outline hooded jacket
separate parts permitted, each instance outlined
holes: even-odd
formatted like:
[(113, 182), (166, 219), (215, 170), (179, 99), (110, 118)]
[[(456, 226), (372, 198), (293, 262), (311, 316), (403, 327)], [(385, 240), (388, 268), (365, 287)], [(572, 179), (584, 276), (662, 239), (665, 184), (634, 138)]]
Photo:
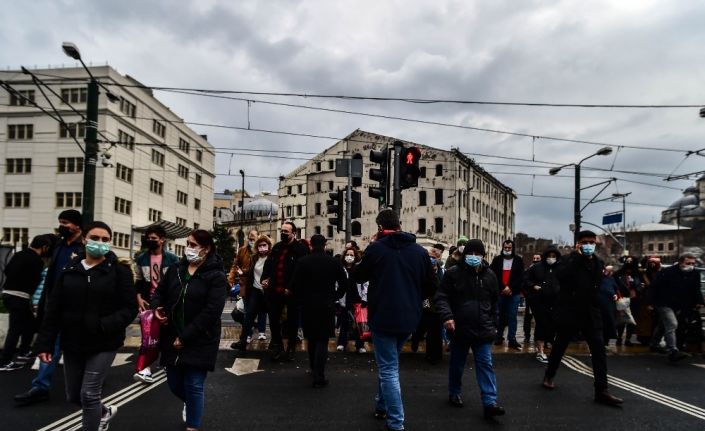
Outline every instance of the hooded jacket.
[[(560, 290), (560, 285), (557, 276), (558, 269), (561, 264), (560, 259), (562, 254), (555, 248), (551, 247), (542, 253), (542, 261), (528, 268), (525, 274), (525, 281), (524, 290), (529, 298), (534, 299), (546, 300), (551, 302), (555, 301)], [(554, 253), (558, 260), (553, 265), (549, 265), (546, 260), (549, 253)], [(533, 287), (537, 285), (541, 287), (538, 291)]]
[(434, 299), (436, 310), (439, 314), (442, 323), (453, 319), (455, 323), (455, 331), (452, 335), (454, 340), (460, 340), (471, 343), (484, 343), (491, 342), (496, 336), (497, 332), (499, 287), (496, 276), (483, 261), (479, 272), (464, 263), (460, 263), (447, 270)]
[(421, 316), (423, 299), (437, 288), (438, 280), (433, 270), (428, 252), (416, 242), (416, 238), (413, 234), (397, 231), (382, 236), (367, 247), (361, 261), (355, 268), (352, 277), (358, 284), (369, 280), (368, 301), (368, 322), (373, 331), (388, 334), (408, 334), (416, 330)]
[[(137, 292), (141, 295), (143, 299), (149, 301), (152, 287), (150, 262), (151, 254), (148, 250), (136, 257), (136, 264), (137, 268), (136, 275), (137, 280), (135, 284)], [(169, 267), (178, 263), (179, 259), (176, 255), (166, 250), (162, 250), (162, 261), (160, 270), (162, 278), (165, 275)]]
[[(522, 258), (515, 254), (514, 249), (514, 241), (509, 241), (512, 245), (512, 252), (511, 256), (512, 262), (511, 270), (509, 280), (509, 288), (511, 289), (512, 295), (517, 295), (521, 293), (524, 281), (524, 266)], [(500, 285), (500, 291), (504, 289), (504, 287), (501, 282), (502, 279), (504, 255), (500, 254), (493, 259), (490, 268), (494, 273)]]
[(682, 271), (678, 263), (661, 271), (659, 276), (654, 280), (651, 286), (651, 304), (656, 307), (668, 307), (676, 311), (689, 311), (698, 304), (703, 304), (704, 302), (702, 293), (700, 289), (700, 276), (699, 272), (694, 270), (689, 272)]
[[(189, 263), (184, 259), (169, 269), (159, 285), (150, 304), (152, 309), (163, 307), (169, 323), (161, 327), (159, 344), (161, 353), (161, 365), (166, 366), (173, 366), (182, 364), (213, 371), (214, 369), (220, 341), (221, 327), (221, 316), (225, 303), (228, 286), (222, 260), (217, 254), (212, 253), (190, 278), (188, 282), (184, 278)], [(177, 327), (175, 320), (177, 307), (182, 307), (184, 324), (183, 330)], [(175, 349), (173, 343), (178, 336), (183, 345), (181, 349)], [(183, 295), (184, 301), (180, 301)]]
[(62, 271), (51, 293), (39, 336), (33, 350), (37, 353), (52, 353), (57, 335), (61, 333), (61, 348), (66, 351), (87, 354), (116, 350), (123, 345), (126, 327), (133, 321), (137, 314), (136, 295), (131, 268), (119, 262), (116, 255), (110, 251), (103, 262), (87, 270), (80, 261), (85, 258), (85, 254), (80, 254)]

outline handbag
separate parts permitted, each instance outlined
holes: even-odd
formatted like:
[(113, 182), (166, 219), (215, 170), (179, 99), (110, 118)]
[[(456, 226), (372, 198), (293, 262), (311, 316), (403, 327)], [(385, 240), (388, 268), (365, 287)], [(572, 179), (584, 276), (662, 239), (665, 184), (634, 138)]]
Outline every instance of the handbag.
[(154, 310), (145, 310), (139, 314), (142, 338), (140, 347), (136, 363), (136, 371), (139, 372), (148, 367), (156, 360), (159, 354), (158, 345), (159, 341), (160, 325), (158, 320), (154, 316)]
[(362, 341), (369, 341), (371, 338), (371, 331), (368, 322), (368, 310), (360, 304), (354, 304), (353, 312), (355, 325), (358, 335), (358, 339)]

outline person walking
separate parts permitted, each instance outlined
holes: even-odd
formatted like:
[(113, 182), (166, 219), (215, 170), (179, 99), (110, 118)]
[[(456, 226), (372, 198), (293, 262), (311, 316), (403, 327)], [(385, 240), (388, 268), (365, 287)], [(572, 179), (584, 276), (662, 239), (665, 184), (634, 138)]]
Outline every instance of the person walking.
[(328, 381), (325, 377), (325, 366), (328, 355), (328, 340), (334, 334), (335, 322), (335, 302), (345, 294), (345, 288), (347, 284), (347, 275), (340, 260), (328, 255), (325, 251), (326, 238), (319, 234), (311, 236), (310, 242), (312, 249), (312, 253), (301, 258), (297, 264), (292, 280), (293, 296), (301, 306), (304, 337), (306, 338), (310, 368), (312, 372), (314, 388), (321, 388), (327, 386)]
[[(5, 283), (2, 292), (3, 303), (9, 312), (9, 325), (0, 361), (0, 371), (14, 371), (23, 368), (25, 363), (32, 358), (31, 345), (36, 328), (36, 324), (32, 308), (31, 298), (40, 283), (44, 264), (42, 257), (50, 254), (53, 243), (51, 237), (54, 235), (39, 235), (33, 238), (28, 248), (14, 254), (4, 269)], [(16, 359), (17, 344), (21, 340), (19, 354)]]
[[(630, 298), (630, 303), (629, 308), (634, 319), (639, 318), (638, 314), (640, 310), (640, 302), (644, 286), (639, 269), (637, 259), (632, 256), (626, 256), (622, 267), (613, 274), (620, 285), (624, 297)], [(633, 344), (631, 340), (636, 328), (635, 324), (623, 322), (619, 322), (617, 328), (617, 339), (616, 344), (619, 346), (623, 344), (626, 346), (632, 346)], [(622, 338), (625, 331), (626, 328), (626, 334), (624, 339)]]
[[(442, 337), (442, 324), (438, 313), (434, 306), (433, 301), (436, 291), (428, 292), (428, 297), (423, 298), (423, 305), (422, 316), (418, 326), (411, 337), (411, 351), (416, 352), (421, 341), (425, 339), (425, 358), (428, 363), (432, 365), (438, 364), (442, 359), (443, 346)], [(429, 251), (429, 255), (434, 272), (440, 284), (443, 277), (443, 272), (438, 261), (439, 254), (437, 246), (443, 247), (439, 244), (435, 244)]]
[(517, 319), (518, 309), (521, 298), (521, 293), (523, 281), (524, 271), (523, 261), (521, 257), (516, 255), (514, 249), (514, 243), (511, 239), (503, 242), (501, 255), (495, 257), (492, 261), (490, 268), (500, 282), (499, 317), (498, 331), (495, 345), (502, 345), (504, 341), (504, 330), (507, 328), (508, 347), (513, 349), (522, 350), (522, 345), (516, 340), (517, 326)]
[(605, 264), (595, 255), (596, 243), (596, 234), (587, 230), (578, 233), (576, 248), (563, 262), (558, 271), (558, 278), (560, 285), (557, 306), (557, 335), (549, 357), (549, 363), (544, 375), (543, 387), (550, 390), (555, 388), (554, 379), (563, 356), (570, 341), (581, 331), (590, 350), (594, 379), (595, 401), (602, 404), (617, 406), (622, 404), (623, 400), (609, 393), (608, 388), (606, 353), (602, 333), (602, 319), (599, 306), (599, 294)]
[(505, 414), (505, 409), (497, 404), (497, 388), (496, 377), (493, 369), (492, 342), (496, 338), (497, 326), (499, 291), (496, 277), (483, 261), (485, 254), (484, 244), (479, 239), (471, 239), (466, 243), (463, 253), (463, 261), (447, 271), (434, 299), (436, 308), (444, 325), (452, 340), (450, 347), (449, 382), (449, 404), (459, 407), (464, 406), (461, 381), (469, 350), (473, 351), (477, 381), (480, 388), (484, 417), (487, 419)]
[(137, 305), (133, 274), (130, 266), (119, 262), (117, 256), (109, 250), (113, 232), (107, 224), (96, 220), (85, 227), (84, 234), (86, 240), (85, 253), (81, 253), (61, 272), (48, 300), (48, 306), (36, 344), (35, 349), (42, 363), (50, 363), (55, 350), (55, 342), (59, 338), (64, 357), (64, 371), (67, 399), (82, 407), (82, 429), (86, 431), (105, 430), (118, 409), (114, 406), (104, 406), (101, 400), (103, 383), (117, 352), (124, 342), (126, 329), (137, 315)]
[(151, 305), (156, 317), (162, 326), (159, 343), (161, 354), (160, 364), (166, 368), (167, 382), (172, 393), (185, 403), (182, 416), (188, 431), (197, 430), (201, 425), (205, 403), (204, 385), (208, 371), (214, 371), (220, 341), (221, 327), (221, 316), (225, 303), (228, 284), (221, 257), (216, 254), (215, 243), (210, 232), (203, 230), (193, 230), (187, 238), (184, 258), (176, 265), (170, 267), (155, 292)]
[(612, 265), (606, 265), (603, 272), (604, 275), (601, 282), (600, 287), (599, 301), (601, 314), (603, 325), (603, 341), (605, 346), (608, 346), (611, 339), (617, 339), (617, 324), (616, 319), (618, 312), (616, 306), (616, 302), (619, 298), (621, 289), (620, 285), (614, 277), (614, 269)]
[(386, 427), (391, 430), (404, 430), (404, 414), (399, 379), (399, 354), (405, 342), (416, 328), (421, 317), (422, 309), (422, 299), (438, 288), (438, 280), (434, 273), (428, 253), (425, 249), (416, 243), (416, 237), (412, 234), (401, 231), (400, 221), (396, 213), (390, 209), (384, 209), (377, 215), (376, 222), (378, 229), (376, 240), (367, 247), (361, 260), (353, 274), (353, 279), (357, 282), (369, 281), (368, 302), (368, 322), (371, 329), (375, 357), (378, 368), (378, 391), (376, 397), (375, 418), (386, 419)]
[[(136, 260), (137, 272), (136, 288), (138, 306), (141, 318), (152, 318), (153, 312), (150, 308), (150, 301), (161, 279), (169, 267), (178, 263), (178, 257), (165, 249), (166, 239), (167, 234), (164, 228), (158, 225), (154, 225), (147, 228), (145, 232), (145, 239), (146, 251), (138, 256)], [(149, 384), (154, 381), (149, 363), (139, 365), (133, 377), (134, 380)]]
[[(367, 307), (367, 294), (369, 283), (357, 283), (350, 277), (360, 259), (359, 251), (352, 248), (347, 248), (342, 256), (342, 263), (347, 274), (346, 287), (344, 296), (340, 299), (339, 303), (342, 303), (339, 320), (340, 324), (337, 345), (337, 351), (345, 351), (348, 343), (349, 333), (353, 322), (351, 318), (354, 312), (355, 306), (358, 304), (363, 307)], [(368, 351), (364, 347), (364, 341), (358, 338), (355, 341), (356, 353), (365, 353)]]
[[(42, 292), (38, 303), (36, 320), (39, 326), (43, 320), (47, 304), (47, 298), (51, 296), (51, 292), (63, 269), (75, 258), (84, 251), (82, 232), (82, 217), (80, 212), (73, 209), (61, 211), (58, 217), (58, 232), (61, 239), (53, 251), (51, 262), (48, 268)], [(48, 400), (54, 372), (61, 358), (60, 335), (56, 340), (54, 348), (51, 356), (52, 360), (48, 363), (40, 362), (38, 374), (31, 382), (31, 388), (25, 392), (14, 396), (15, 402), (24, 406), (39, 402)]]
[(553, 342), (555, 334), (555, 325), (554, 318), (556, 302), (560, 289), (556, 271), (560, 264), (560, 252), (554, 247), (550, 247), (540, 256), (541, 260), (533, 264), (526, 272), (525, 288), (527, 304), (533, 312), (536, 323), (535, 331), (536, 359), (543, 364), (548, 364), (548, 357), (545, 353), (545, 344)]

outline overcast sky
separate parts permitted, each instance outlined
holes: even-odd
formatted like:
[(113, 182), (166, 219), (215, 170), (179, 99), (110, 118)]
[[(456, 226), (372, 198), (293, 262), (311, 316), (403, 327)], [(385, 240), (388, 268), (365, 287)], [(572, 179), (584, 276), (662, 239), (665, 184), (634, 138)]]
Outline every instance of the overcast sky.
[[(705, 105), (705, 3), (683, 1), (384, 1), (333, 2), (329, 1), (106, 1), (18, 1), (6, 6), (1, 33), (0, 68), (11, 68), (71, 64), (60, 48), (62, 41), (74, 41), (86, 61), (109, 65), (147, 85), (228, 90), (384, 97), (569, 104)], [(589, 141), (614, 146), (612, 156), (592, 158), (583, 165), (583, 186), (611, 177), (621, 178), (604, 193), (631, 193), (627, 200), (627, 222), (641, 224), (660, 220), (660, 212), (696, 179), (665, 182), (663, 176), (705, 170), (705, 158), (685, 152), (705, 148), (705, 119), (698, 117), (698, 108), (658, 109), (577, 108), (450, 104), (434, 104), (261, 96), (244, 96), (255, 99), (376, 114), (541, 136)], [(444, 149), (458, 147), (518, 193), (516, 229), (537, 236), (568, 239), (573, 201), (529, 195), (573, 197), (573, 170), (567, 167), (556, 177), (546, 176), (550, 164), (487, 157), (511, 157), (562, 164), (574, 163), (598, 150), (601, 146), (524, 137), (459, 128), (255, 103), (250, 106), (250, 127), (342, 138), (357, 128)], [(186, 121), (242, 127), (249, 125), (247, 103), (156, 91), (156, 96)], [(289, 151), (319, 152), (335, 142), (331, 140), (193, 126), (217, 148), (259, 148), (285, 154)], [(302, 161), (235, 155), (217, 154), (215, 190), (240, 188), (240, 176), (226, 176), (243, 168), (251, 176), (274, 177), (291, 172)], [(599, 224), (603, 214), (621, 209), (621, 203), (605, 202), (588, 206), (583, 220)], [(246, 178), (246, 189), (252, 193), (262, 190), (276, 191), (277, 180)], [(671, 152), (635, 149), (629, 146), (683, 150)], [(589, 167), (648, 174), (589, 171)]]

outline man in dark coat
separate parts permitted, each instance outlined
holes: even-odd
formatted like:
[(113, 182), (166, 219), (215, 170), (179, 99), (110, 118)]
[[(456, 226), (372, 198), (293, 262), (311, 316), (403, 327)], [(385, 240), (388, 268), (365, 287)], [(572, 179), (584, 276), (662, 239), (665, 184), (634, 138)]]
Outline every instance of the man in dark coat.
[(553, 380), (566, 349), (571, 340), (578, 332), (582, 333), (590, 349), (594, 378), (595, 402), (618, 407), (624, 401), (608, 393), (606, 353), (602, 335), (602, 317), (600, 312), (599, 297), (604, 267), (604, 263), (595, 255), (596, 241), (596, 234), (590, 231), (580, 231), (577, 237), (576, 249), (564, 260), (558, 270), (558, 278), (560, 286), (557, 305), (557, 336), (550, 355), (542, 386), (547, 389), (555, 389)]
[(325, 364), (327, 360), (328, 346), (328, 341), (334, 331), (335, 302), (344, 295), (347, 280), (347, 276), (340, 260), (325, 254), (326, 238), (319, 234), (311, 236), (312, 254), (305, 256), (299, 260), (294, 273), (292, 283), (293, 293), (302, 310), (302, 319), (304, 335), (307, 341), (307, 347), (310, 365), (313, 376), (313, 388), (325, 387), (329, 383), (325, 378)]
[(518, 309), (521, 298), (520, 296), (524, 279), (524, 269), (522, 257), (516, 255), (514, 249), (514, 242), (511, 240), (506, 240), (503, 244), (502, 254), (494, 258), (490, 266), (500, 284), (499, 315), (499, 320), (497, 337), (495, 341), (495, 345), (501, 345), (504, 340), (504, 329), (508, 327), (507, 333), (508, 347), (521, 350), (522, 346), (516, 341), (517, 323), (517, 317)]
[(387, 419), (387, 428), (393, 430), (404, 430), (404, 416), (399, 379), (399, 354), (405, 342), (416, 328), (421, 317), (423, 297), (427, 297), (438, 287), (438, 280), (432, 267), (430, 258), (426, 250), (416, 243), (416, 238), (413, 234), (402, 232), (399, 219), (393, 210), (385, 209), (378, 214), (376, 221), (378, 228), (377, 239), (367, 247), (360, 263), (353, 273), (353, 279), (357, 282), (369, 281), (368, 300), (368, 320), (372, 333), (375, 357), (378, 367), (379, 388), (376, 398), (375, 418)]

